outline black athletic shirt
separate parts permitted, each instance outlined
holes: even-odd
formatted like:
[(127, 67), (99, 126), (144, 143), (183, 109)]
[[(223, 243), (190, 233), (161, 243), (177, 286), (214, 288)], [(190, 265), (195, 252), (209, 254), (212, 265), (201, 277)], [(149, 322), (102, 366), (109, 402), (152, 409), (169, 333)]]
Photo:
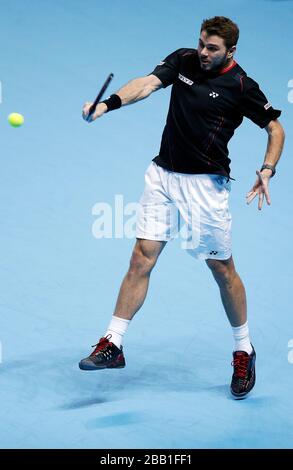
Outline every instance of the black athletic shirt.
[(163, 133), (159, 155), (152, 159), (160, 166), (168, 170), (183, 173), (197, 174), (202, 173), (213, 173), (225, 175), (229, 175), (230, 171), (227, 145), (235, 130), (242, 122), (244, 116), (250, 119), (261, 128), (265, 127), (270, 121), (279, 117), (282, 112), (273, 108), (255, 81), (247, 76), (246, 72), (234, 61), (230, 66), (220, 72), (205, 72), (201, 70), (197, 50), (188, 48), (181, 48), (167, 56), (151, 73), (159, 78), (164, 88), (172, 84), (172, 89), (169, 109), (166, 123)]

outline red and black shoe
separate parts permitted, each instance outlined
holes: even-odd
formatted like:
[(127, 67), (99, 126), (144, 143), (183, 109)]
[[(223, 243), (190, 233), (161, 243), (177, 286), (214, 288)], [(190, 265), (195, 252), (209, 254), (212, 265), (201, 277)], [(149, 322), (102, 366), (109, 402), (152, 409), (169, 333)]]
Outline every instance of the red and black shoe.
[(82, 359), (79, 363), (79, 368), (83, 370), (96, 370), (108, 368), (123, 368), (126, 366), (122, 345), (120, 350), (114, 343), (110, 342), (111, 335), (107, 335), (106, 337), (102, 337), (96, 345), (94, 350), (89, 357)]
[(243, 398), (251, 391), (255, 384), (256, 375), (255, 372), (255, 366), (256, 354), (254, 349), (252, 345), (253, 350), (250, 355), (244, 351), (237, 351), (233, 352), (233, 359), (232, 366), (234, 367), (234, 371), (233, 375), (230, 389), (233, 396), (237, 398)]

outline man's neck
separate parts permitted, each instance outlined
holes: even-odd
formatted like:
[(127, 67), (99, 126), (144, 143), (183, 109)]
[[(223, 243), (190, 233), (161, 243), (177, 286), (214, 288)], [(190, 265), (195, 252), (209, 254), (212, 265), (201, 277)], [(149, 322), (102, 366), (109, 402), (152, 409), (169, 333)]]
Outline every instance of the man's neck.
[(229, 59), (226, 63), (219, 71), (219, 73), (223, 73), (227, 70), (231, 68), (235, 63), (235, 62), (234, 58), (230, 58), (232, 59)]
[(211, 77), (216, 76), (222, 75), (228, 71), (236, 65), (236, 61), (232, 58), (223, 65), (221, 67), (214, 69), (205, 72), (206, 75)]

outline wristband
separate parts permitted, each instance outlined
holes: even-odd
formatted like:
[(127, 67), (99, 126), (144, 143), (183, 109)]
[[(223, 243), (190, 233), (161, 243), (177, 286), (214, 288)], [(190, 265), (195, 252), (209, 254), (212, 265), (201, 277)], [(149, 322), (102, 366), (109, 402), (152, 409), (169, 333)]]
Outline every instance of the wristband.
[(105, 103), (108, 109), (107, 108), (107, 112), (120, 108), (122, 106), (122, 102), (120, 97), (116, 94), (112, 94), (109, 98), (103, 101), (103, 103)]
[(263, 164), (260, 171), (264, 170), (265, 169), (270, 169), (272, 171), (272, 175), (270, 176), (273, 177), (275, 175), (276, 171), (275, 166), (273, 165), (267, 164)]

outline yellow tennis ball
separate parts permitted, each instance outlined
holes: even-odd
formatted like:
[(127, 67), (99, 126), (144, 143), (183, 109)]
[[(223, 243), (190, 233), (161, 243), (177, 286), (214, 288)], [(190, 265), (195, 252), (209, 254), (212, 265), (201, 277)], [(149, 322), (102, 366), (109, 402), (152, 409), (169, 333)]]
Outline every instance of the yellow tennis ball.
[(20, 127), (24, 122), (24, 118), (21, 114), (17, 113), (10, 113), (8, 117), (8, 121), (12, 127)]

